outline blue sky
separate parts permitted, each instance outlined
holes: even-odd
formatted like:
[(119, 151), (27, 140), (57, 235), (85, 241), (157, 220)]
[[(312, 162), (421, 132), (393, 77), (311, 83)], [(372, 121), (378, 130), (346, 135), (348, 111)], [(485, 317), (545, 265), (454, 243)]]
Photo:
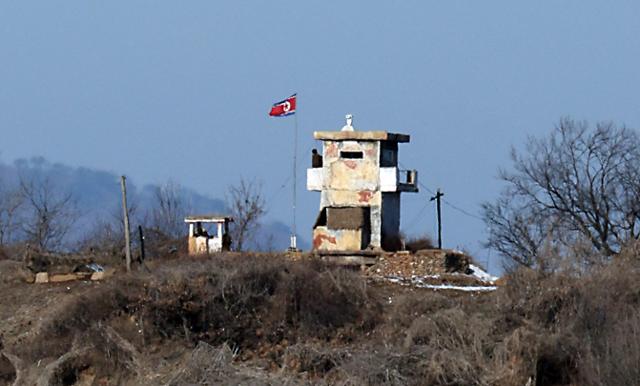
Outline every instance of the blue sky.
[[(400, 146), (402, 165), (419, 170), (421, 182), (432, 189), (442, 188), (449, 202), (476, 215), (481, 202), (494, 199), (502, 186), (496, 178), (496, 168), (509, 166), (509, 146), (522, 144), (527, 135), (545, 135), (563, 115), (591, 121), (608, 120), (640, 128), (640, 1), (518, 1), (386, 1), (267, 2), (263, 1), (2, 1), (0, 7), (0, 161), (9, 162), (20, 157), (43, 156), (51, 161), (124, 173), (140, 183), (158, 183), (170, 178), (210, 196), (222, 197), (228, 186), (243, 177), (262, 179), (271, 217), (289, 221), (290, 184), (293, 120), (268, 118), (270, 104), (295, 92), (299, 94), (300, 160), (299, 231), (309, 233), (318, 207), (318, 193), (304, 191), (304, 168), (308, 166), (313, 131), (340, 129), (346, 113), (354, 113), (354, 127), (361, 129), (383, 129), (412, 134), (412, 143)], [(479, 246), (486, 234), (482, 222), (445, 205), (443, 214), (445, 247), (465, 247), (484, 263), (490, 254)], [(403, 226), (409, 234), (435, 231), (435, 213), (425, 191), (403, 197)]]

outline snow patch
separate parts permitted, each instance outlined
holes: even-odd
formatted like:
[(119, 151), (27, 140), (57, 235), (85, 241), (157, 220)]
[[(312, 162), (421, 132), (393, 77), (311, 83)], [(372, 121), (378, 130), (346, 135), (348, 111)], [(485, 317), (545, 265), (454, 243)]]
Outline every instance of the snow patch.
[(431, 289), (438, 290), (449, 290), (468, 291), (472, 292), (487, 291), (493, 291), (498, 288), (495, 286), (457, 286), (446, 284), (436, 285), (426, 284), (418, 285), (418, 287)]
[(468, 268), (472, 271), (471, 275), (477, 278), (482, 281), (492, 283), (498, 280), (498, 277), (493, 276), (488, 273), (474, 264), (470, 264)]
[(402, 285), (411, 285), (420, 288), (424, 288), (436, 290), (452, 290), (472, 292), (494, 291), (498, 288), (495, 286), (465, 286), (446, 284), (430, 284), (425, 282), (426, 277), (412, 276), (410, 279), (399, 276), (386, 276), (385, 279), (390, 282)]

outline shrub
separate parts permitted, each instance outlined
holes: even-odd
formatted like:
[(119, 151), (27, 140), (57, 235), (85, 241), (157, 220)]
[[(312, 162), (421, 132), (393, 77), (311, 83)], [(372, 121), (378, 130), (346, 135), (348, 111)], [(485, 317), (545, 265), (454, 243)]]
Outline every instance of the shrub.
[(471, 263), (471, 258), (463, 253), (455, 252), (448, 252), (445, 256), (445, 268), (447, 272), (455, 272), (468, 273), (469, 264)]
[(631, 363), (640, 363), (640, 283), (636, 280), (640, 272), (638, 263), (634, 261), (623, 261), (598, 269), (594, 269), (590, 274), (581, 276), (572, 271), (549, 273), (527, 269), (517, 270), (508, 277), (506, 287), (500, 297), (502, 324), (514, 328), (526, 328), (536, 334), (536, 339), (531, 343), (536, 353), (535, 362), (535, 378), (541, 383), (597, 385), (635, 384), (640, 377), (640, 369)]
[(405, 242), (405, 249), (414, 253), (419, 250), (430, 249), (435, 249), (434, 243), (431, 237), (427, 235), (423, 235), (421, 236), (407, 239)]
[(328, 339), (335, 336), (339, 329), (344, 339), (350, 339), (356, 332), (373, 328), (379, 311), (377, 302), (371, 295), (371, 290), (357, 273), (319, 263), (305, 262), (292, 263), (278, 257), (244, 257), (232, 256), (203, 261), (194, 260), (176, 267), (172, 265), (155, 273), (142, 296), (133, 307), (140, 310), (142, 317), (151, 324), (147, 331), (155, 337), (181, 337), (193, 343), (201, 340), (213, 345), (224, 343), (242, 349), (253, 349), (264, 339), (274, 343), (285, 340), (291, 342), (308, 338)]

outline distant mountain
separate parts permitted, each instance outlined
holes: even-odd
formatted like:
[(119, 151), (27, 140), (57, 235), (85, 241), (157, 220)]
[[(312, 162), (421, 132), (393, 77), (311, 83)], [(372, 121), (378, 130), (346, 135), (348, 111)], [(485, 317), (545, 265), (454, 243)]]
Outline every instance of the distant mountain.
[[(81, 238), (101, 219), (113, 218), (121, 208), (120, 176), (110, 172), (80, 167), (72, 167), (58, 163), (51, 163), (40, 156), (29, 159), (18, 159), (12, 164), (0, 163), (0, 189), (18, 185), (20, 177), (46, 179), (52, 182), (59, 191), (71, 193), (80, 216), (70, 236), (72, 240)], [(271, 221), (267, 217), (253, 241), (248, 244), (248, 248), (260, 250), (285, 250), (289, 244), (290, 227), (279, 221)], [(186, 187), (179, 187), (180, 200), (185, 203), (191, 213), (228, 213), (229, 211), (223, 199), (209, 197)], [(139, 187), (132, 178), (127, 180), (127, 193), (130, 206), (135, 207), (138, 218), (143, 218), (145, 213), (152, 207), (158, 185), (146, 185)], [(306, 249), (310, 246), (306, 240), (298, 238), (299, 248)]]

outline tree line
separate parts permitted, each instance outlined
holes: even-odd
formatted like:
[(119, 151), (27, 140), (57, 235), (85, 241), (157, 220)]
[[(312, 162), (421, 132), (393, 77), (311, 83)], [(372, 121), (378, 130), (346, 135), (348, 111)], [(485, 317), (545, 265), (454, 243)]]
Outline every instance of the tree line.
[[(55, 252), (86, 248), (113, 249), (118, 250), (123, 246), (124, 240), (123, 211), (119, 206), (114, 207), (108, 214), (96, 219), (87, 234), (80, 236), (80, 240), (74, 243), (70, 242), (74, 229), (81, 215), (76, 203), (77, 197), (54, 180), (44, 175), (20, 175), (17, 183), (0, 182), (0, 248), (27, 246), (32, 249), (44, 252)], [(148, 234), (157, 239), (165, 241), (175, 241), (186, 236), (184, 219), (192, 210), (181, 185), (169, 180), (165, 184), (155, 187), (149, 209), (141, 210), (138, 202), (134, 199), (128, 203), (128, 209), (133, 222), (142, 226)], [(266, 212), (266, 203), (263, 196), (261, 184), (254, 180), (242, 180), (237, 184), (229, 187), (226, 194), (226, 211), (236, 220), (231, 224), (230, 231), (237, 250), (242, 250), (258, 229)]]
[[(506, 185), (495, 201), (482, 203), (482, 216), (489, 230), (485, 246), (499, 252), (508, 267), (531, 267), (548, 268), (559, 262), (550, 259), (570, 261), (584, 268), (610, 260), (628, 247), (634, 246), (640, 235), (640, 138), (635, 130), (609, 122), (599, 122), (593, 126), (564, 117), (547, 136), (528, 138), (522, 150), (511, 149), (512, 168), (499, 170), (499, 178)], [(74, 197), (49, 178), (20, 177), (17, 185), (0, 184), (0, 246), (23, 244), (42, 251), (64, 250), (68, 234), (79, 217)], [(130, 216), (158, 238), (174, 240), (184, 236), (183, 218), (191, 211), (182, 194), (180, 185), (170, 181), (155, 189), (151, 208), (143, 213), (134, 200), (129, 206)], [(243, 180), (227, 189), (226, 206), (235, 220), (230, 227), (236, 250), (244, 249), (259, 227), (266, 210), (261, 184), (253, 180)], [(121, 208), (113, 208), (112, 215), (96, 221), (94, 232), (84, 239), (84, 244), (121, 245), (123, 232)]]

